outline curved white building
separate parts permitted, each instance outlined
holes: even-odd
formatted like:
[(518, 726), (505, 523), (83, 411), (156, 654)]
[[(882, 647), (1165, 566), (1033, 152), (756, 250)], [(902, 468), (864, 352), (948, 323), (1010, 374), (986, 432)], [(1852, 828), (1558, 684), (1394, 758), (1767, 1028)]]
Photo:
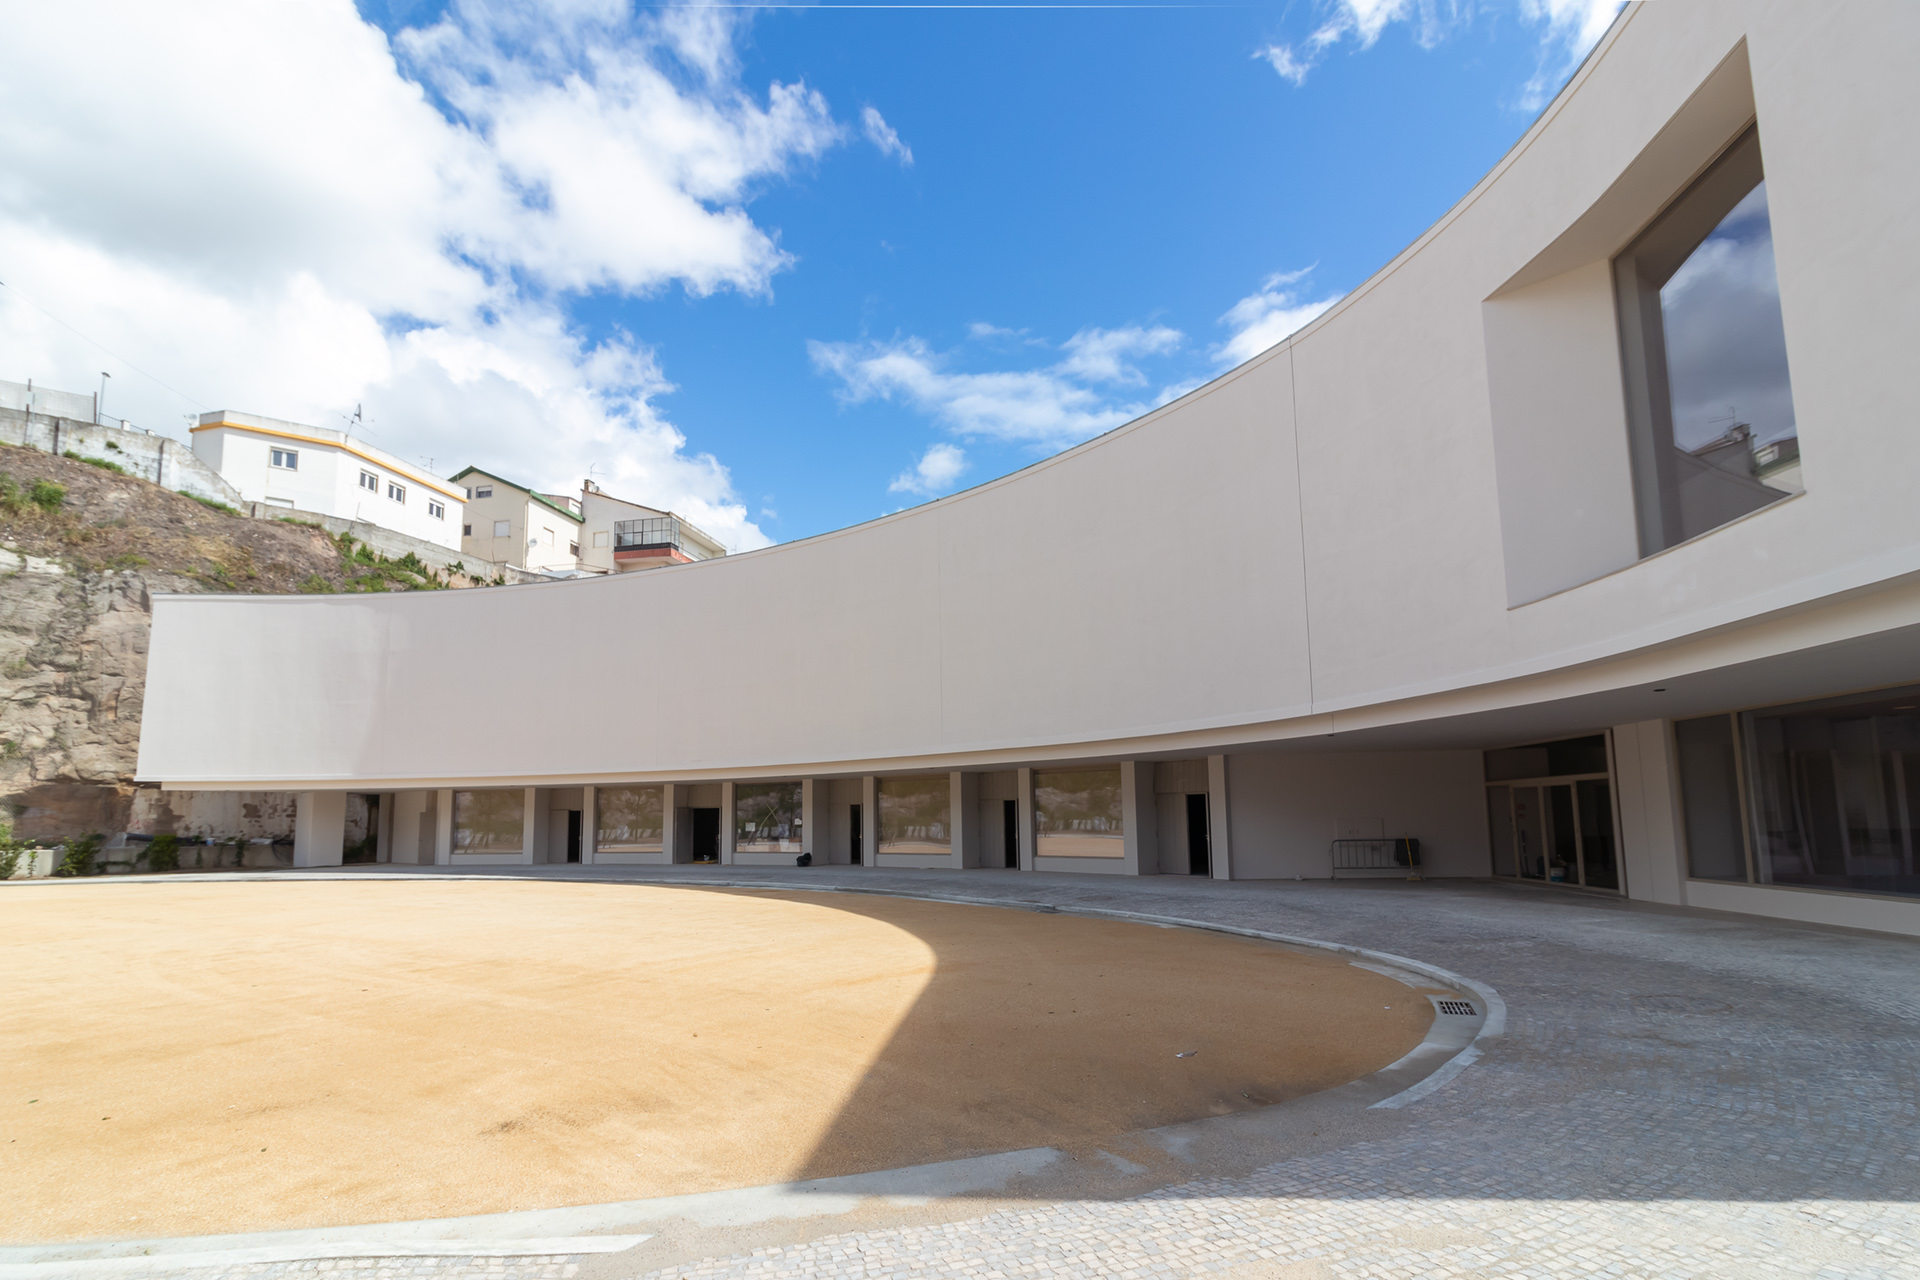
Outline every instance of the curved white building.
[(382, 793), (385, 856), (404, 862), (739, 860), (979, 866), (1256, 878), (1397, 873), (1395, 852), (1338, 838), (1418, 839), (1425, 874), (1557, 880), (1656, 901), (1920, 933), (1920, 510), (1910, 469), (1920, 454), (1909, 387), (1920, 330), (1920, 169), (1909, 75), (1920, 45), (1920, 10), (1908, 6), (1702, 3), (1628, 7), (1572, 81), (1505, 158), (1436, 225), (1326, 315), (1282, 345), (1126, 427), (1008, 477), (885, 519), (788, 545), (640, 574), (491, 590), (352, 596), (158, 598), (139, 774), (173, 788), (302, 790), (303, 860), (322, 860), (338, 793)]

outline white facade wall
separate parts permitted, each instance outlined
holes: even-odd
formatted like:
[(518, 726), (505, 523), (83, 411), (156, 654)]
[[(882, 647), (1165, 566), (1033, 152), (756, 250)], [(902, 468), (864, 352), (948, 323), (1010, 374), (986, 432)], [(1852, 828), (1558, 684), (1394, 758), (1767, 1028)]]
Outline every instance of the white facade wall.
[[(187, 787), (293, 787), (463, 779), (534, 785), (646, 779), (820, 777), (861, 780), (869, 825), (874, 774), (1025, 770), (1035, 765), (1207, 758), (1217, 877), (1304, 875), (1342, 819), (1370, 816), (1420, 837), (1441, 875), (1484, 869), (1485, 813), (1477, 750), (1615, 727), (1623, 864), (1634, 896), (1686, 902), (1663, 739), (1672, 718), (1920, 678), (1920, 505), (1912, 501), (1906, 352), (1920, 326), (1920, 261), (1903, 229), (1920, 191), (1907, 61), (1920, 40), (1920, 8), (1703, 2), (1628, 8), (1569, 86), (1497, 167), (1418, 241), (1296, 338), (1132, 424), (1024, 471), (919, 508), (821, 537), (709, 562), (513, 591), (342, 598), (157, 599), (141, 776)], [(1758, 113), (1806, 492), (1646, 559), (1636, 559), (1607, 263)], [(567, 664), (529, 664), (519, 696), (594, 714), (531, 719), (506, 736), (472, 723), (428, 738), (397, 732), (504, 680), (498, 654), (543, 651), (567, 635)], [(725, 680), (622, 680), (638, 632), (697, 650)], [(1206, 510), (1216, 532), (1205, 550), (1140, 536), (1138, 511)], [(755, 629), (708, 623), (754, 613), (783, 619), (776, 645)], [(287, 656), (309, 679), (289, 683), (261, 654)]]
[(579, 559), (571, 549), (582, 542), (580, 520), (536, 498), (531, 491), (476, 471), (462, 476), (460, 482), (466, 508), (459, 548), (481, 564), (509, 565), (538, 571), (565, 572), (578, 568)]
[[(374, 524), (451, 549), (459, 549), (463, 498), (461, 489), (374, 447), (344, 438), (343, 433), (246, 415), (208, 413), (192, 431), (192, 451), (214, 469), (249, 502), (257, 502)], [(271, 463), (274, 450), (297, 454), (296, 468), (277, 467)], [(375, 477), (372, 490), (360, 484), (362, 472)], [(392, 496), (396, 484), (403, 496)]]

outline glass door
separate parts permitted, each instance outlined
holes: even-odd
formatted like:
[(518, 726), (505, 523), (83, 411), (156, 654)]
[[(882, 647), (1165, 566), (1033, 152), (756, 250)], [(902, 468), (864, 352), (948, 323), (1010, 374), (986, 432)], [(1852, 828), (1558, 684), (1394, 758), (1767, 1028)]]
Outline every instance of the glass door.
[(1605, 776), (1574, 779), (1540, 779), (1509, 782), (1487, 787), (1493, 873), (1497, 876), (1617, 891), (1620, 885), (1609, 780)]

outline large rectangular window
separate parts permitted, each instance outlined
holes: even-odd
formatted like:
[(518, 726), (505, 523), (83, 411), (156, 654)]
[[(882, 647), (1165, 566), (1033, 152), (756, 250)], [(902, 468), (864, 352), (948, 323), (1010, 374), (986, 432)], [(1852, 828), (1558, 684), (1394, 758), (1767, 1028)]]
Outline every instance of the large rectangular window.
[(1680, 722), (1675, 725), (1690, 870), (1694, 877), (1920, 897), (1920, 812), (1920, 685), (1871, 695), (1857, 695)]
[(461, 853), (519, 853), (525, 851), (525, 790), (511, 789), (460, 791), (454, 792), (453, 851)]
[(802, 847), (802, 784), (798, 782), (736, 784), (734, 810), (736, 852), (756, 852), (799, 853)]
[(880, 852), (948, 854), (951, 850), (951, 783), (947, 775), (927, 777), (881, 778), (878, 782), (879, 820), (878, 847)]
[(1116, 768), (1035, 773), (1033, 780), (1036, 842), (1035, 855), (1046, 857), (1115, 858), (1124, 857), (1124, 827), (1120, 769)]
[(663, 788), (658, 786), (600, 787), (595, 794), (596, 824), (596, 848), (611, 851), (657, 851), (662, 849), (664, 840)]
[(1650, 555), (1801, 491), (1799, 453), (1758, 128), (1750, 127), (1614, 261), (1641, 555)]

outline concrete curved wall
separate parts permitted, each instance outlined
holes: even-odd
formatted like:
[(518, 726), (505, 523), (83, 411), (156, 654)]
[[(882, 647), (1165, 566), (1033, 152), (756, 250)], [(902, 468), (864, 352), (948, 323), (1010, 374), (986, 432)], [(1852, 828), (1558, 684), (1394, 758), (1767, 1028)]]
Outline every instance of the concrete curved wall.
[[(1661, 661), (1703, 671), (1806, 646), (1792, 620), (1854, 609), (1821, 636), (1888, 633), (1920, 623), (1920, 505), (1912, 501), (1911, 343), (1920, 330), (1920, 276), (1906, 223), (1920, 195), (1907, 60), (1920, 41), (1920, 11), (1911, 7), (1701, 4), (1630, 7), (1571, 83), (1501, 163), (1429, 231), (1310, 329), (1179, 401), (1077, 449), (970, 491), (868, 524), (759, 552), (629, 576), (488, 590), (364, 597), (169, 597), (157, 599), (140, 775), (175, 784), (236, 786), (868, 772), (925, 763), (1093, 758), (1297, 740), (1643, 686)], [(1637, 561), (1608, 260), (1756, 114), (1760, 123), (1807, 492), (1656, 556)]]

